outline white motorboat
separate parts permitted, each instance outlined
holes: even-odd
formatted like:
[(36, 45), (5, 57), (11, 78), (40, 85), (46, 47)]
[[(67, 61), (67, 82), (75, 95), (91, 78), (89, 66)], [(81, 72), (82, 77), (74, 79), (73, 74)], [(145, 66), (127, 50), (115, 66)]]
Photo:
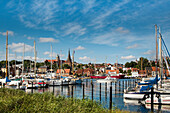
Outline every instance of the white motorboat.
[[(76, 80), (74, 80), (71, 78), (64, 78), (62, 79), (50, 81), (52, 82), (48, 85), (52, 86), (54, 85), (57, 86), (68, 85), (72, 85), (76, 84)], [(53, 84), (53, 82), (54, 82), (54, 83)]]
[(117, 79), (116, 78), (112, 78), (109, 76), (108, 76), (104, 79), (100, 79), (95, 82), (102, 83), (110, 82), (108, 83), (113, 82), (117, 81)]
[[(162, 95), (159, 97), (154, 96), (153, 103), (156, 104), (163, 104), (170, 105), (170, 95)], [(146, 104), (150, 104), (151, 102), (151, 98), (147, 98), (145, 101)]]

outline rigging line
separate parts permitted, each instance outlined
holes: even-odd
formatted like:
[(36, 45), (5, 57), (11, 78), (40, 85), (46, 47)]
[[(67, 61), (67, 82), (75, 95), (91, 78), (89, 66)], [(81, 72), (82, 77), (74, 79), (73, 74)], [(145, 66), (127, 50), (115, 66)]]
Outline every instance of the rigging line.
[(167, 51), (169, 58), (170, 56), (170, 54), (166, 45), (162, 37), (161, 36), (163, 44), (164, 45), (166, 49), (166, 53)]

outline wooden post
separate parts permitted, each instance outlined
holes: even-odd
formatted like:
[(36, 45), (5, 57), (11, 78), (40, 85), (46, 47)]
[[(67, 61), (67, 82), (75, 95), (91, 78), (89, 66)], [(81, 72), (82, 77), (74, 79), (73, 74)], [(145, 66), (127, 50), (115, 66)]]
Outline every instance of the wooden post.
[(92, 84), (92, 101), (93, 99), (93, 82)]
[(86, 79), (86, 88), (88, 85), (88, 79)]
[(32, 88), (31, 92), (33, 93), (33, 80), (32, 83), (32, 87), (31, 90)]
[(115, 81), (115, 95), (117, 90), (116, 87), (117, 89), (116, 83)]
[(53, 95), (54, 93), (54, 80), (53, 82)]
[(120, 80), (119, 82), (119, 93), (120, 91), (121, 87), (120, 84)]
[(125, 87), (127, 90), (127, 79), (125, 82)]
[(107, 81), (105, 84), (105, 92), (107, 92)]
[(154, 88), (152, 86), (151, 91), (151, 112), (155, 111), (154, 110), (153, 106), (154, 102), (153, 104), (154, 96), (153, 98), (154, 91), (153, 93)]
[(43, 93), (44, 91), (44, 80), (43, 82)]
[(101, 100), (101, 82), (100, 84), (100, 102)]
[(112, 86), (110, 86), (110, 110), (112, 110)]
[(122, 82), (123, 90), (124, 93), (124, 79)]
[(72, 99), (73, 97), (73, 84), (72, 86)]
[(84, 83), (83, 85), (83, 99), (84, 101), (85, 92), (84, 87)]
[(18, 84), (19, 86), (19, 90), (20, 88), (20, 83)]

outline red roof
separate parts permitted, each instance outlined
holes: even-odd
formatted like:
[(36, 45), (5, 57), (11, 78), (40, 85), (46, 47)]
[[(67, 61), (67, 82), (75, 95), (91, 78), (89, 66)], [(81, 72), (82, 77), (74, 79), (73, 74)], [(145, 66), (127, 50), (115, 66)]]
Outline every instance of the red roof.
[(108, 74), (110, 72), (116, 72), (118, 75), (119, 71), (120, 70), (106, 70), (106, 74)]

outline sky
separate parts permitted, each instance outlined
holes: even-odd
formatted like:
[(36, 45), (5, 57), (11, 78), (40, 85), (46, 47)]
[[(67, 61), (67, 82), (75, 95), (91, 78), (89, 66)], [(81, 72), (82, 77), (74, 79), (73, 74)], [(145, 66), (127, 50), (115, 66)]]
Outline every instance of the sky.
[[(105, 63), (103, 62), (111, 63), (115, 63), (117, 59), (119, 63), (124, 63), (138, 59), (142, 56), (151, 60), (155, 60), (155, 30), (154, 25), (156, 24), (160, 27), (162, 35), (168, 48), (170, 48), (170, 0), (29, 0), (0, 0), (0, 60), (5, 59), (6, 45), (6, 32), (8, 29), (9, 56), (9, 60), (15, 59), (22, 60), (24, 44), (25, 46), (25, 51), (24, 58), (33, 60), (34, 52), (34, 39), (36, 43), (37, 57), (38, 61), (43, 61), (46, 59), (51, 59), (51, 55), (54, 60), (58, 53), (62, 59), (67, 59), (69, 48), (72, 56), (73, 49), (75, 52), (75, 61), (81, 63)], [(52, 56), (51, 53), (51, 44), (52, 46)]]

